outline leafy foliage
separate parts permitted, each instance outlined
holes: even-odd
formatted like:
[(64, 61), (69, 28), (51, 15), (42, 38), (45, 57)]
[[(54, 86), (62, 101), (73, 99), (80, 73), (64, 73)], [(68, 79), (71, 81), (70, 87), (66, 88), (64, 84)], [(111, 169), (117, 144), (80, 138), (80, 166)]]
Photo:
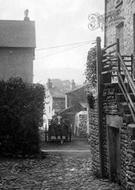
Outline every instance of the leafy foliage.
[(97, 77), (96, 76), (96, 47), (94, 47), (90, 49), (88, 53), (86, 65), (85, 76), (86, 74), (86, 79), (88, 82), (91, 88), (95, 88), (96, 86)]
[(94, 109), (95, 99), (93, 96), (94, 95), (90, 92), (87, 96), (87, 100), (90, 108), (93, 109)]
[(45, 94), (44, 87), (40, 84), (28, 84), (23, 82), (21, 78), (12, 78), (7, 81), (8, 82), (0, 81), (0, 148), (1, 154), (19, 155), (18, 154), (25, 156), (25, 155), (34, 154), (38, 152), (39, 150), (39, 138), (38, 129), (41, 125), (42, 127), (42, 122), (44, 106), (44, 98)]

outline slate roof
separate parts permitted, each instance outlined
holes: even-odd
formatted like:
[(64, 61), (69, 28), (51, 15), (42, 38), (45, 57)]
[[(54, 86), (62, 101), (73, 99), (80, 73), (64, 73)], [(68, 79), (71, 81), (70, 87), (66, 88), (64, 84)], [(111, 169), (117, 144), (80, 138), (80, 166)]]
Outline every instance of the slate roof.
[(67, 92), (65, 93), (68, 94), (77, 93), (78, 91), (83, 90), (85, 91), (86, 87), (86, 85), (81, 85), (83, 86), (80, 86), (74, 89)]
[[(85, 110), (84, 108), (86, 108), (86, 107), (84, 107), (84, 105), (82, 106), (81, 103), (78, 103), (79, 104), (74, 105), (67, 108), (66, 108), (60, 112), (60, 114), (70, 114), (74, 112), (80, 112), (80, 111), (84, 111)], [(86, 105), (86, 104), (85, 104)]]
[(58, 88), (54, 87), (50, 88), (49, 87), (49, 91), (53, 98), (65, 98), (65, 94), (61, 92)]
[(7, 20), (0, 20), (0, 47), (28, 47), (32, 48), (36, 47), (35, 36), (35, 22), (33, 21), (25, 21)]
[(84, 108), (87, 108), (88, 107), (87, 103), (81, 102), (78, 103)]

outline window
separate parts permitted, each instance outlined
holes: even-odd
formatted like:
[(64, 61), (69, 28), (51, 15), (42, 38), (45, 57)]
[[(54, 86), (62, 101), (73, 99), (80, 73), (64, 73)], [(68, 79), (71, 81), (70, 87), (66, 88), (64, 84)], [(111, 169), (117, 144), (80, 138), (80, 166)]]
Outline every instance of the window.
[(116, 27), (116, 39), (119, 39), (120, 45), (120, 53), (123, 54), (124, 54), (124, 22), (119, 23)]

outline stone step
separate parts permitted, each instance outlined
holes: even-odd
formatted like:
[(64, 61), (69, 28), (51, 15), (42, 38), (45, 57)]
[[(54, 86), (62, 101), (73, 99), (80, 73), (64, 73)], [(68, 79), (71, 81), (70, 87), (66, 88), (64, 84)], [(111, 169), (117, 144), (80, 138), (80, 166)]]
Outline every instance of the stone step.
[[(124, 95), (121, 93), (117, 93), (117, 97), (116, 95), (117, 99), (117, 101), (120, 102), (125, 102), (126, 101)], [(135, 102), (135, 97), (133, 93), (129, 93), (130, 96), (133, 102)]]
[(119, 111), (120, 109), (122, 113), (125, 114), (130, 114), (130, 110), (127, 102), (120, 102), (119, 107)]
[(124, 114), (123, 121), (124, 123), (128, 124), (134, 121), (133, 120), (133, 119), (131, 114)]

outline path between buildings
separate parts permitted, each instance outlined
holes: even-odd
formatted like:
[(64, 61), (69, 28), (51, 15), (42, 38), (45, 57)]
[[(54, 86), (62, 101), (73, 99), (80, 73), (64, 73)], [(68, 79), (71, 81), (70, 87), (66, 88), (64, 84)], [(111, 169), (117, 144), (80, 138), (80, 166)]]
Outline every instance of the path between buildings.
[(7, 190), (17, 189), (24, 190), (120, 190), (117, 184), (111, 183), (107, 180), (99, 179), (95, 178), (92, 174), (91, 163), (91, 156), (88, 143), (86, 139), (77, 139), (75, 137), (71, 143), (66, 143), (62, 145), (58, 144), (57, 145), (52, 143), (50, 144), (43, 144), (41, 148), (44, 153), (44, 157), (37, 159), (14, 159), (0, 160), (0, 189)]
[(71, 142), (65, 142), (62, 144), (54, 142), (48, 143), (43, 143), (43, 145), (41, 149), (44, 152), (50, 152), (67, 153), (65, 152), (70, 153), (89, 153), (90, 155), (90, 150), (87, 139), (85, 138), (73, 137)]
[(91, 157), (90, 148), (87, 139), (83, 138), (72, 138), (72, 142), (65, 143), (61, 145), (60, 144), (50, 143), (46, 144), (42, 147), (42, 151), (46, 153), (54, 159), (55, 159), (56, 156), (57, 164), (53, 167), (51, 168), (49, 173), (45, 176), (47, 177), (43, 184), (43, 189), (48, 190), (101, 190), (118, 190), (120, 189), (118, 185), (113, 183), (111, 183), (107, 180), (100, 179), (96, 179), (92, 174), (91, 163)]

